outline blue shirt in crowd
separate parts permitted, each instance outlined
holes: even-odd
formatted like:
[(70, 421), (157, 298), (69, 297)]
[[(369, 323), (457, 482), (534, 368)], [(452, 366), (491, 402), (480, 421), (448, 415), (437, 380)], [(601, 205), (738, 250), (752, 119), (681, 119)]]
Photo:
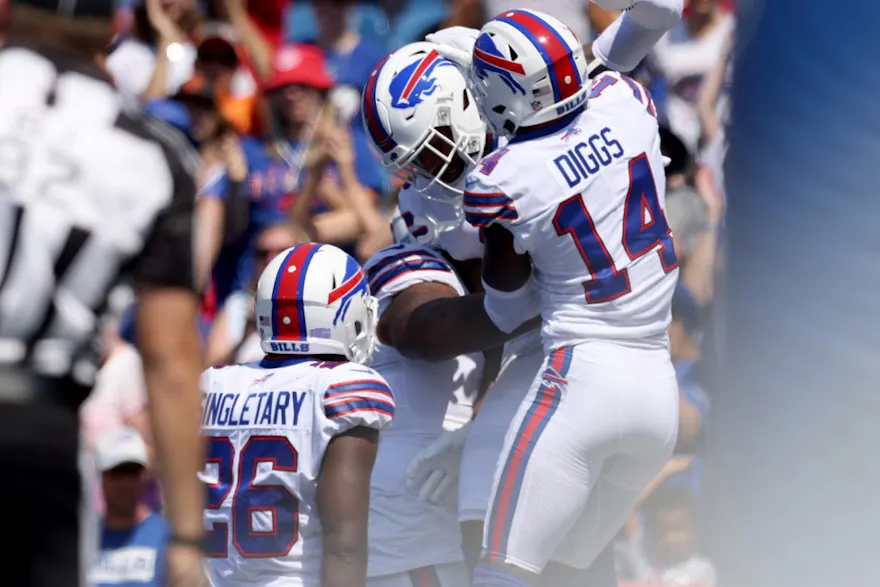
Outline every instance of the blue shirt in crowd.
[[(300, 164), (304, 154), (304, 146), (296, 142), (289, 142), (292, 162), (286, 162), (277, 155), (269, 142), (250, 137), (242, 140), (242, 148), (248, 163), (247, 195), (250, 199), (250, 217), (248, 229), (239, 241), (226, 247), (221, 251), (214, 270), (214, 279), (218, 303), (222, 304), (230, 293), (244, 289), (254, 276), (254, 250), (257, 237), (264, 228), (285, 221), (292, 202), (303, 180)], [(362, 185), (381, 194), (386, 182), (377, 164), (377, 160), (362, 130), (358, 129), (351, 132), (355, 161), (355, 172)], [(230, 182), (224, 174), (202, 189), (202, 197), (224, 198)], [(322, 204), (314, 212), (319, 213), (325, 209)]]
[(158, 514), (152, 513), (135, 527), (127, 530), (111, 530), (103, 527), (101, 539), (99, 558), (90, 573), (90, 584), (96, 587), (163, 587), (165, 583), (164, 571), (165, 565), (165, 546), (168, 539), (169, 529), (165, 520)]
[(379, 43), (369, 38), (362, 38), (350, 52), (340, 52), (330, 49), (325, 51), (327, 58), (327, 67), (337, 84), (351, 86), (362, 92), (373, 70), (389, 51)]

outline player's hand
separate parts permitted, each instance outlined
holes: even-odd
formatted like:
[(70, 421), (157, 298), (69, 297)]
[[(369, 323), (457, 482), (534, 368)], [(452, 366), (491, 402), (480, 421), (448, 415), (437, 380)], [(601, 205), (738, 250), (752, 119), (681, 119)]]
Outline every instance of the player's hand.
[(438, 504), (448, 501), (447, 493), (456, 489), (459, 476), (462, 452), (469, 430), (470, 422), (462, 427), (452, 432), (445, 432), (433, 443), (415, 455), (407, 470), (407, 485), (410, 489), (417, 490), (420, 499), (429, 503)]
[(471, 66), (473, 48), (480, 33), (478, 29), (459, 26), (453, 26), (425, 36), (425, 40), (438, 45), (437, 53), (452, 61), (465, 70)]
[(208, 582), (202, 564), (202, 554), (198, 549), (191, 546), (181, 545), (172, 543), (167, 546), (166, 555), (167, 587), (208, 587)]

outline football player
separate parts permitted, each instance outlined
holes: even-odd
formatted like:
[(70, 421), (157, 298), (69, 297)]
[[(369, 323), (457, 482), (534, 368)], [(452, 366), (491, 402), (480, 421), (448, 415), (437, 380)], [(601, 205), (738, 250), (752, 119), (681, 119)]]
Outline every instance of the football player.
[(208, 442), (207, 462), (203, 477), (209, 488), (204, 514), (206, 570), (213, 587), (256, 585), (311, 587), (363, 587), (366, 582), (369, 485), (380, 432), (390, 425), (396, 407), (389, 384), (375, 371), (366, 366), (375, 346), (375, 303), (363, 271), (354, 259), (333, 246), (308, 243), (284, 251), (270, 262), (259, 279), (254, 311), (265, 357), (261, 361), (207, 370), (202, 377), (203, 400), (202, 427)]
[[(621, 11), (620, 15), (604, 30), (594, 42), (584, 47), (594, 58), (588, 67), (589, 76), (593, 77), (608, 70), (627, 72), (634, 70), (660, 39), (670, 30), (680, 22), (683, 8), (683, 0), (591, 0), (605, 10)], [(426, 40), (441, 45), (443, 55), (463, 65), (470, 62), (472, 46), (479, 35), (479, 30), (456, 26), (427, 35)]]
[[(375, 129), (387, 131), (374, 135), (374, 142), (390, 136), (390, 141), (378, 146), (385, 154), (386, 167), (415, 176), (415, 189), (405, 189), (400, 196), (402, 208), (411, 207), (409, 215), (413, 230), (422, 242), (433, 242), (460, 260), (482, 256), (482, 244), (475, 248), (473, 239), (456, 227), (460, 216), (456, 195), (462, 191), (466, 173), (477, 167), (474, 154), (482, 145), (484, 153), (504, 146), (506, 139), (490, 133), (486, 141), (481, 141), (477, 124), (466, 118), (466, 111), (453, 110), (440, 116), (430, 96), (411, 104), (378, 101), (377, 114), (381, 124), (372, 124)], [(485, 508), (485, 494), (489, 484), (486, 462), (491, 462), (498, 453), (506, 426), (514, 412), (512, 407), (525, 395), (525, 381), (533, 379), (543, 359), (536, 336), (525, 336), (507, 345), (502, 370), (470, 431), (462, 430), (448, 434), (416, 456), (414, 465), (418, 470), (429, 469), (433, 460), (444, 462), (443, 470), (449, 468), (448, 452), (464, 449), (460, 505), (465, 553), (470, 554), (479, 550)], [(595, 76), (609, 70), (628, 71), (634, 69), (660, 38), (679, 22), (683, 6), (682, 0), (594, 0), (604, 9), (625, 10), (591, 47), (595, 60), (589, 66), (590, 75)], [(430, 35), (425, 39), (439, 45), (436, 49), (466, 72), (472, 60), (472, 50), (480, 31), (453, 26)], [(444, 79), (452, 74), (424, 75), (427, 70), (421, 61), (422, 79), (411, 84), (413, 90), (435, 77), (442, 89)], [(410, 145), (404, 158), (399, 151), (388, 149), (389, 144), (401, 139)], [(578, 576), (555, 565), (549, 572), (553, 579)], [(490, 172), (495, 163), (491, 156), (479, 161), (479, 170)], [(507, 313), (530, 315), (531, 309), (514, 306)], [(423, 195), (422, 205), (406, 201), (415, 194)], [(422, 208), (427, 208), (419, 223), (413, 220)], [(589, 576), (600, 581), (607, 573), (596, 572)], [(434, 124), (434, 131), (429, 131), (426, 125)], [(464, 94), (464, 107), (469, 104)]]
[(665, 337), (678, 264), (664, 213), (664, 175), (655, 106), (645, 88), (620, 73), (606, 72), (590, 82), (582, 45), (563, 23), (538, 11), (512, 10), (495, 17), (484, 26), (474, 45), (469, 75), (482, 115), (494, 133), (510, 138), (507, 145), (484, 159), (466, 178), (463, 202), (467, 221), (483, 231), (486, 245), (482, 264), (486, 306), (503, 330), (517, 326), (523, 318), (509, 311), (516, 299), (527, 300), (537, 293), (543, 321), (544, 364), (510, 426), (497, 467), (484, 533), (482, 559), (475, 572), (475, 585), (500, 586), (533, 584), (551, 559), (576, 568), (589, 564), (619, 531), (642, 490), (670, 457), (677, 433), (678, 391)]
[[(461, 201), (465, 174), (476, 166), (478, 160), (497, 146), (477, 111), (476, 103), (456, 65), (438, 54), (436, 45), (420, 41), (397, 50), (375, 69), (364, 92), (362, 112), (366, 129), (389, 172), (405, 174), (410, 181), (398, 196), (404, 227), (431, 251), (416, 255), (401, 250), (395, 274), (406, 287), (390, 289), (379, 322), (379, 339), (406, 358), (424, 361), (448, 361), (460, 355), (498, 347), (512, 336), (499, 329), (485, 312), (479, 272), (483, 249), (478, 230), (464, 222)], [(468, 426), (442, 436), (415, 457), (410, 471), (411, 485), (430, 501), (443, 502), (445, 492), (458, 493), (458, 511), (469, 568), (477, 561), (494, 468), (508, 426), (544, 358), (536, 322), (522, 329), (528, 331), (506, 345), (501, 369), (475, 420)], [(370, 274), (391, 261), (368, 262)], [(439, 266), (450, 271), (435, 271)]]
[[(380, 342), (372, 365), (395, 390), (397, 405), (394, 426), (383, 435), (372, 476), (369, 526), (370, 552), (368, 570), (368, 587), (420, 587), (424, 585), (455, 587), (469, 584), (469, 578), (463, 555), (454, 496), (437, 494), (435, 499), (420, 499), (419, 492), (407, 487), (407, 467), (414, 455), (440, 438), (446, 427), (457, 428), (469, 420), (483, 365), (483, 356), (478, 353), (429, 362), (405, 357), (407, 346), (395, 347)], [(398, 243), (375, 254), (365, 266), (371, 290), (378, 299), (378, 319), (383, 328), (392, 328), (392, 322), (386, 316), (402, 315), (408, 300), (429, 294), (459, 296), (466, 294), (464, 285), (450, 263), (436, 250), (420, 246), (404, 226), (396, 232)], [(405, 223), (398, 215), (396, 222)]]

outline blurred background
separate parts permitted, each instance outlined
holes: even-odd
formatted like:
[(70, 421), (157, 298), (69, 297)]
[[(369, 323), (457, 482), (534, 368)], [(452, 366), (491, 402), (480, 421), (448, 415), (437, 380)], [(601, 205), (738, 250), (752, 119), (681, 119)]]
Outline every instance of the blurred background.
[[(362, 261), (391, 242), (389, 220), (401, 183), (385, 174), (361, 127), (360, 94), (372, 70), (389, 51), (452, 24), (477, 28), (503, 9), (531, 7), (552, 14), (566, 23), (587, 44), (617, 17), (586, 0), (295, 0), (127, 0), (118, 25), (120, 33), (105, 57), (107, 68), (127, 98), (184, 133), (202, 157), (198, 176), (198, 276), (205, 293), (200, 321), (206, 366), (260, 358), (261, 354), (252, 318), (254, 282), (271, 257), (292, 245), (313, 240), (339, 245)], [(677, 452), (647, 491), (615, 544), (622, 583), (714, 587), (715, 569), (703, 546), (707, 528), (705, 479), (713, 464), (704, 450), (712, 436), (712, 375), (717, 369), (716, 284), (724, 259), (725, 198), (722, 168), (726, 154), (735, 25), (732, 0), (686, 0), (685, 17), (631, 75), (651, 90), (662, 126), (662, 149), (672, 161), (667, 169), (667, 211), (682, 269), (669, 334), (681, 392), (681, 429)], [(160, 497), (150, 472), (150, 444), (145, 393), (137, 350), (131, 345), (137, 325), (132, 321), (133, 294), (121, 289), (114, 297), (117, 318), (105, 325), (106, 352), (95, 392), (81, 410), (84, 433), (91, 447), (106, 435), (120, 431), (143, 438), (146, 455), (128, 462), (137, 507), (161, 512)], [(107, 505), (96, 482), (95, 503), (102, 510)]]

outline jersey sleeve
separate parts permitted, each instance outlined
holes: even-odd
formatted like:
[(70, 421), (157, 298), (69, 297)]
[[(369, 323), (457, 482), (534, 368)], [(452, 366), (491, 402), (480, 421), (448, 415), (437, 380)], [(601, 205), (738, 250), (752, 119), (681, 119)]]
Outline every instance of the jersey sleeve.
[(394, 416), (395, 404), (391, 388), (381, 375), (369, 368), (354, 364), (348, 364), (342, 368), (331, 370), (334, 376), (324, 392), (322, 406), (325, 418), (331, 423), (335, 434), (357, 427), (367, 427), (382, 431), (390, 425)]
[(463, 206), (467, 222), (479, 229), (485, 228), (495, 223), (507, 227), (520, 218), (513, 200), (505, 191), (483, 177), (485, 166), (485, 158), (478, 167), (468, 176), (463, 197)]
[(649, 91), (644, 85), (628, 76), (614, 71), (608, 71), (596, 77), (591, 83), (590, 100), (597, 100), (603, 97), (618, 100), (627, 100), (631, 97), (655, 119), (658, 115), (654, 101)]
[(436, 253), (421, 247), (400, 244), (385, 248), (371, 258), (365, 267), (372, 295), (376, 297), (380, 303), (416, 284), (430, 282), (446, 284), (460, 294), (464, 293), (457, 275), (448, 262)]
[(171, 198), (166, 207), (159, 212), (141, 253), (134, 263), (133, 275), (136, 282), (152, 286), (180, 288), (192, 290), (196, 288), (194, 271), (195, 257), (194, 219), (196, 190), (193, 177), (198, 163), (195, 153), (180, 133), (158, 121), (145, 119), (144, 123), (155, 141), (161, 146), (173, 180)]

